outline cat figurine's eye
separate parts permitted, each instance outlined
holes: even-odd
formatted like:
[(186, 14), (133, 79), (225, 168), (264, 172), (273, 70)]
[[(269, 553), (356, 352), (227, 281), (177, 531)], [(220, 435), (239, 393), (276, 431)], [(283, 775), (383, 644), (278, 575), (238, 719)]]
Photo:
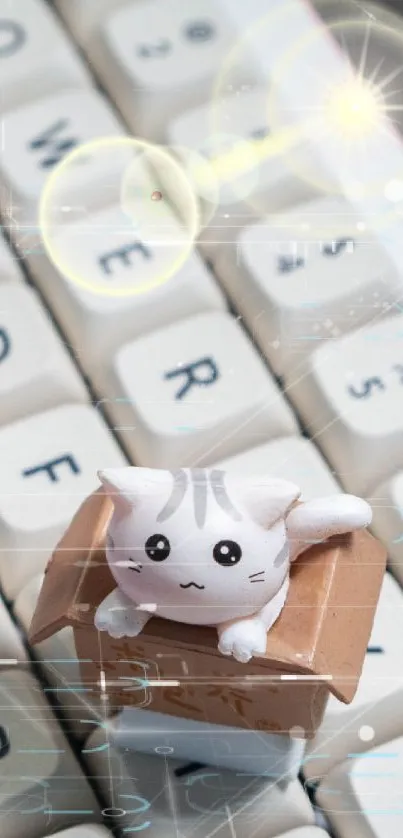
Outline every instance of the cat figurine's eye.
[(170, 554), (171, 548), (168, 538), (161, 534), (154, 534), (148, 538), (145, 544), (145, 551), (148, 557), (153, 561), (160, 562), (166, 560)]
[(240, 561), (242, 554), (242, 550), (238, 543), (232, 540), (222, 540), (216, 544), (213, 550), (213, 559), (219, 564), (223, 566), (234, 566)]

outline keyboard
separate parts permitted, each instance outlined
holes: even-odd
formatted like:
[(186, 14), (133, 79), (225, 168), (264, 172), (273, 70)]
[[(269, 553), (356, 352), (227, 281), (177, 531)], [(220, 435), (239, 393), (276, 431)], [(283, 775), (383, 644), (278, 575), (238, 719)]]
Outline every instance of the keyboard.
[[(401, 279), (374, 230), (362, 220), (301, 146), (255, 160), (251, 143), (265, 143), (279, 127), (270, 123), (266, 88), (257, 80), (248, 44), (219, 0), (0, 0), (1, 218), (0, 263), (0, 838), (108, 838), (139, 832), (157, 838), (398, 838), (403, 830), (403, 319)], [(26, 639), (49, 556), (81, 503), (97, 486), (97, 469), (131, 464), (164, 468), (216, 464), (245, 475), (271, 473), (300, 484), (303, 499), (345, 491), (370, 499), (374, 514), (372, 531), (388, 549), (388, 562), (359, 690), (348, 707), (331, 698), (316, 738), (306, 744), (294, 730), (285, 755), (275, 737), (251, 731), (237, 745), (223, 727), (218, 744), (199, 723), (182, 727), (180, 719), (154, 719), (147, 709), (137, 729), (128, 709), (114, 719), (86, 699), (70, 627), (31, 648)], [(401, 98), (400, 18), (383, 4), (339, 3), (334, 11), (333, 34), (347, 49), (365, 54), (365, 73), (382, 82), (397, 109)], [(287, 768), (275, 778), (259, 771), (262, 752), (275, 752)], [(217, 155), (223, 167), (223, 182), (211, 177)], [(389, 187), (399, 207), (398, 181)]]

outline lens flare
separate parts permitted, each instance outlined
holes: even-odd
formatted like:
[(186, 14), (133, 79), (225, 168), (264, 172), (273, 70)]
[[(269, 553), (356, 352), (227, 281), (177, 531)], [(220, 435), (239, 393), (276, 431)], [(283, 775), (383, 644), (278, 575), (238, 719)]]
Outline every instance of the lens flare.
[[(57, 165), (48, 179), (42, 192), (39, 209), (39, 225), (47, 256), (60, 273), (73, 284), (90, 293), (110, 297), (125, 297), (143, 294), (168, 282), (180, 269), (189, 257), (200, 229), (199, 202), (193, 186), (183, 167), (167, 149), (138, 139), (123, 136), (101, 138), (80, 146), (68, 155)], [(105, 231), (119, 245), (122, 241), (122, 235), (131, 235), (151, 255), (145, 264), (144, 275), (139, 279), (138, 272), (119, 286), (107, 280), (99, 282), (99, 272), (94, 271), (94, 277), (79, 257), (79, 241), (93, 235), (98, 213), (112, 205), (106, 201), (97, 206), (95, 187), (92, 182), (91, 200), (77, 185), (77, 171), (83, 171), (87, 163), (101, 171), (103, 161), (109, 162), (111, 158), (116, 162), (112, 185), (117, 207), (121, 210), (123, 220), (119, 228)], [(80, 205), (67, 215), (62, 211), (73, 183)], [(109, 181), (105, 174), (104, 182)]]

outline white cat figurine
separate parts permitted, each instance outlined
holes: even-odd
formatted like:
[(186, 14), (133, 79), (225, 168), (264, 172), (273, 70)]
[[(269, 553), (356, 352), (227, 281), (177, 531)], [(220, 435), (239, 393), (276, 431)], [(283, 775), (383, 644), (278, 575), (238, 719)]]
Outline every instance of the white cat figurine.
[(129, 467), (100, 472), (99, 477), (106, 491), (113, 499), (114, 509), (107, 533), (106, 554), (110, 569), (118, 586), (98, 607), (95, 617), (95, 626), (116, 638), (137, 636), (153, 614), (187, 624), (216, 626), (218, 632), (220, 652), (242, 662), (265, 653), (268, 631), (277, 619), (284, 605), (288, 589), (290, 564), (313, 543), (321, 542), (331, 536), (348, 532), (369, 526), (372, 516), (371, 507), (362, 499), (344, 494), (296, 504), (301, 493), (299, 487), (285, 480), (266, 477), (241, 478), (217, 469), (180, 469), (173, 471)]

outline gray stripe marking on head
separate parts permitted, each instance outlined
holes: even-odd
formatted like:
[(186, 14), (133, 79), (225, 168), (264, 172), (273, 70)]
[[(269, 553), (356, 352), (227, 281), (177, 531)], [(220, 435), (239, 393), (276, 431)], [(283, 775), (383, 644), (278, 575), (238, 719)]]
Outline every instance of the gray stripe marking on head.
[(166, 504), (157, 517), (157, 521), (160, 522), (164, 521), (172, 515), (173, 515), (180, 505), (185, 495), (187, 487), (188, 479), (184, 469), (171, 471), (174, 482), (172, 492)]
[(221, 508), (225, 512), (236, 521), (242, 520), (242, 516), (238, 510), (233, 505), (227, 493), (224, 482), (225, 472), (221, 470), (215, 469), (211, 471), (210, 478), (210, 484), (216, 501)]
[(274, 561), (274, 567), (277, 568), (281, 566), (281, 565), (285, 563), (289, 556), (289, 546), (286, 542), (276, 557)]
[(206, 521), (207, 509), (207, 477), (205, 469), (192, 468), (190, 472), (193, 485), (194, 507), (196, 523), (199, 529), (203, 528)]

